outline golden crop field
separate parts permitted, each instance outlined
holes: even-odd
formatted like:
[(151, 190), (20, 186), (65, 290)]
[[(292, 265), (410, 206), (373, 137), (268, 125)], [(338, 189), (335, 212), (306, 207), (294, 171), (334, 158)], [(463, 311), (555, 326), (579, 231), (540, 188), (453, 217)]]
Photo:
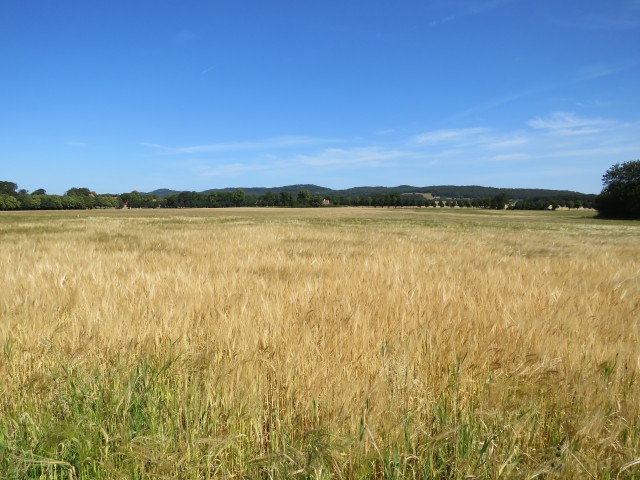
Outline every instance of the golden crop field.
[(459, 479), (528, 478), (640, 479), (640, 223), (596, 221), (589, 212), (529, 212), (464, 210), (327, 208), (323, 209), (223, 209), (2, 213), (0, 224), (0, 478), (451, 478)]

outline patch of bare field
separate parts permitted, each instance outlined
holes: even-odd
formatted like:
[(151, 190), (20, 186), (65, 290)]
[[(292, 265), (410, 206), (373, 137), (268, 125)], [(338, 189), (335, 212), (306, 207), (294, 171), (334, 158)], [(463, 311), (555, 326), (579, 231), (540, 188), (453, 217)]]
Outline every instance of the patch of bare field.
[(599, 222), (583, 212), (499, 212), (330, 208), (326, 209), (243, 209), (70, 212), (0, 215), (0, 466), (4, 476), (90, 478), (173, 476), (187, 478), (239, 477), (446, 478), (639, 478), (640, 445), (640, 224), (631, 222)]

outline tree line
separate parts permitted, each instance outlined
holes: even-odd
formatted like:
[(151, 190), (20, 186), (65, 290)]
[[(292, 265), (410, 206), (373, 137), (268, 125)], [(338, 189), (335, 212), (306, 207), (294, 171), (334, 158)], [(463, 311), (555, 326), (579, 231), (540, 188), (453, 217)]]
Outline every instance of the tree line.
[(16, 183), (5, 181), (0, 181), (0, 210), (66, 210), (96, 208), (122, 208), (124, 204), (120, 196), (116, 195), (99, 195), (86, 188), (73, 188), (69, 190), (63, 195), (48, 195), (44, 189), (39, 189), (30, 193), (24, 189), (19, 189)]
[(98, 194), (88, 188), (71, 188), (62, 195), (50, 195), (42, 188), (29, 193), (12, 182), (0, 181), (0, 210), (60, 210), (138, 208), (223, 208), (248, 206), (253, 207), (298, 207), (351, 206), (380, 208), (425, 207), (452, 207), (467, 208), (540, 210), (559, 207), (578, 208), (591, 208), (594, 204), (589, 200), (562, 197), (544, 197), (521, 200), (511, 200), (502, 192), (490, 198), (430, 198), (422, 194), (391, 192), (360, 196), (324, 195), (311, 194), (307, 189), (300, 189), (296, 194), (289, 191), (267, 192), (261, 195), (247, 195), (242, 189), (204, 192), (186, 191), (162, 197), (136, 191), (114, 195), (110, 194)]

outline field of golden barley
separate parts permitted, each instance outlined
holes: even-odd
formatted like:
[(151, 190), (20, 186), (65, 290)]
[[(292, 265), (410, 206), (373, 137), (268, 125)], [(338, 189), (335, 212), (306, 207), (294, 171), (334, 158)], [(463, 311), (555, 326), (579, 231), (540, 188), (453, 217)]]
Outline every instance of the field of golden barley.
[(459, 479), (528, 478), (640, 479), (640, 223), (596, 221), (589, 212), (507, 212), (468, 210), (327, 208), (323, 209), (227, 209), (0, 213), (0, 478), (451, 478)]

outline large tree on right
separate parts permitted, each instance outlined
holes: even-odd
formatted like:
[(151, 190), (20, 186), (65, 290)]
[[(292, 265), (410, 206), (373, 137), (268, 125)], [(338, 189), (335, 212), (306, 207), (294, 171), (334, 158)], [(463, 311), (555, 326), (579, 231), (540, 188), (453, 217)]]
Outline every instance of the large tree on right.
[(600, 195), (596, 198), (595, 205), (600, 217), (605, 218), (636, 219), (640, 219), (640, 160), (635, 160), (613, 165), (603, 176), (603, 189)]

